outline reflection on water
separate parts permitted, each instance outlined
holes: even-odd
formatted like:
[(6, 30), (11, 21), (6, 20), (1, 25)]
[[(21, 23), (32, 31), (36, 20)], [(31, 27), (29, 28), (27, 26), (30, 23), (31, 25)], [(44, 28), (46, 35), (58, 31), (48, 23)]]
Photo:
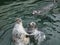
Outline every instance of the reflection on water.
[[(11, 33), (15, 20), (16, 17), (21, 17), (23, 19), (24, 27), (26, 27), (29, 22), (34, 21), (38, 24), (38, 27), (42, 29), (41, 31), (45, 32), (45, 33), (47, 37), (47, 38), (44, 42), (43, 41), (41, 45), (60, 45), (60, 15), (59, 11), (60, 13), (60, 8), (59, 7), (53, 8), (55, 9), (51, 10), (43, 16), (41, 16), (37, 14), (37, 16), (34, 16), (32, 13), (33, 10), (39, 10), (37, 9), (41, 8), (50, 3), (53, 3), (51, 2), (50, 2), (46, 1), (48, 2), (42, 1), (31, 0), (28, 0), (24, 1), (15, 1), (11, 3), (8, 4), (7, 2), (7, 5), (1, 5), (0, 8), (0, 45), (13, 45), (11, 38)], [(58, 3), (57, 7), (58, 5), (59, 5)]]

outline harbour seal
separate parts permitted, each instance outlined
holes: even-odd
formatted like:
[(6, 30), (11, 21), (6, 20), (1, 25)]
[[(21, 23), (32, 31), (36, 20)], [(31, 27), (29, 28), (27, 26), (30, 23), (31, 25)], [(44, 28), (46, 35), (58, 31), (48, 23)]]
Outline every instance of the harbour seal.
[(18, 18), (17, 17), (15, 25), (13, 29), (12, 34), (13, 41), (15, 45), (27, 45), (29, 42), (29, 37), (27, 37), (25, 36), (29, 34), (25, 31), (25, 30), (22, 23), (22, 19)]
[(33, 43), (35, 44), (33, 45), (37, 44), (35, 45), (40, 45), (41, 42), (44, 41), (45, 37), (46, 38), (45, 34), (41, 31), (39, 31), (37, 27), (35, 22), (30, 22), (28, 27), (29, 27), (27, 32), (31, 35), (33, 35), (34, 39)]

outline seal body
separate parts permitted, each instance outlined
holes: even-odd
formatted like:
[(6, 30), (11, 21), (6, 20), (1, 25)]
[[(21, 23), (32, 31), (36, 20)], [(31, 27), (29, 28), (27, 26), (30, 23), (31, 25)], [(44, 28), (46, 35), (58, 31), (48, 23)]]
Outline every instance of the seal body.
[(33, 36), (34, 41), (33, 42), (31, 41), (33, 43), (35, 44), (33, 45), (40, 45), (41, 42), (44, 41), (44, 40), (46, 37), (44, 33), (38, 30), (38, 29), (35, 22), (31, 22), (30, 24), (29, 22), (29, 27), (27, 31), (30, 35), (34, 35)]
[(23, 26), (21, 20), (20, 23), (18, 19), (18, 23), (16, 23), (13, 29), (12, 34), (13, 41), (15, 45), (27, 45), (29, 42), (29, 38), (28, 38), (25, 36), (29, 34), (27, 33), (26, 32)]

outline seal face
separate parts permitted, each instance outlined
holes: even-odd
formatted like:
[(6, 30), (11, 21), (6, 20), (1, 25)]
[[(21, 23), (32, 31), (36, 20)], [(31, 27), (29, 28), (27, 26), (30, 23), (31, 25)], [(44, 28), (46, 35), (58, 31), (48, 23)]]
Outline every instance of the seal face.
[(36, 23), (35, 22), (31, 22), (29, 23), (29, 27), (32, 31), (32, 29), (36, 29), (37, 27), (36, 28)]
[(16, 23), (22, 23), (22, 19), (20, 18), (16, 18)]

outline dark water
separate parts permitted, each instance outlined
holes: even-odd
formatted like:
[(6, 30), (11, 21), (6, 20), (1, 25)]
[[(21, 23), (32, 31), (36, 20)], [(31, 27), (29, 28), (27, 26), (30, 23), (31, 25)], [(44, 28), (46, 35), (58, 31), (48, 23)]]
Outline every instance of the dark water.
[[(37, 10), (45, 6), (45, 5), (53, 3), (54, 2), (48, 1), (43, 1), (39, 0), (41, 1), (37, 0), (27, 0), (23, 1), (25, 0), (21, 1), (23, 0), (19, 1), (20, 0), (16, 1), (5, 1), (1, 0), (0, 5), (1, 5), (0, 8), (0, 45), (13, 45), (11, 38), (11, 35), (14, 23), (16, 18), (19, 17), (20, 19), (20, 16), (23, 20), (24, 26), (25, 28), (29, 22), (34, 21), (36, 22), (38, 27), (42, 29), (42, 30), (46, 35), (47, 37), (45, 41), (41, 43), (43, 44), (40, 45), (60, 45), (60, 12), (59, 14), (60, 10), (59, 6), (60, 8), (59, 4), (59, 2), (58, 0), (57, 7), (55, 8), (50, 9), (52, 10), (48, 10), (50, 11), (46, 13), (44, 12), (40, 15), (37, 14), (35, 15), (32, 14), (33, 10)], [(43, 15), (43, 13), (44, 13), (44, 14)]]

